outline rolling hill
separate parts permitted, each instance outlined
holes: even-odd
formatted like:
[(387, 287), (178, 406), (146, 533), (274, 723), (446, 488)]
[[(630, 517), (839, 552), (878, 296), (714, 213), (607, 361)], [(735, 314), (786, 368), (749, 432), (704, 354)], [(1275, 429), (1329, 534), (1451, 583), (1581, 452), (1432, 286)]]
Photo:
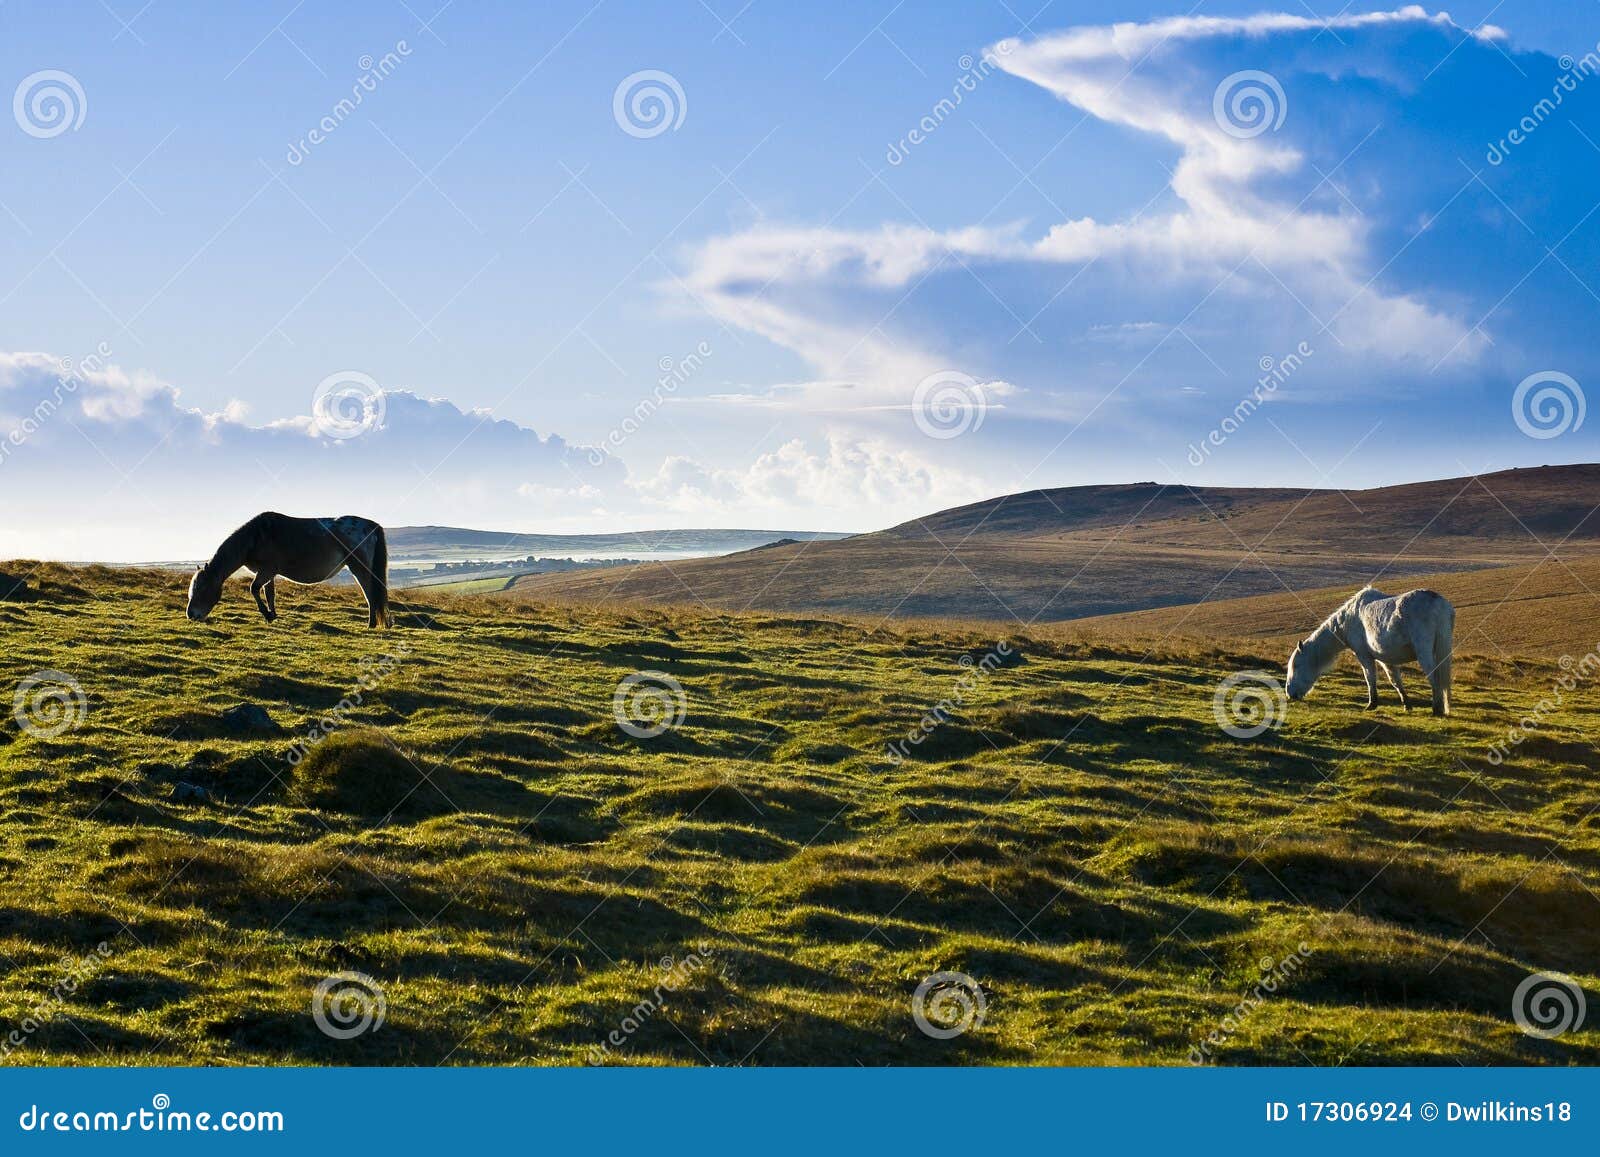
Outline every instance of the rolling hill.
[(1042, 490), (998, 498), (841, 541), (807, 542), (712, 559), (648, 563), (597, 574), (530, 576), (496, 597), (590, 602), (624, 600), (718, 608), (1045, 622), (1209, 600), (1356, 583), (1400, 573), (1434, 573), (1536, 563), (1557, 546), (1563, 558), (1600, 554), (1600, 465), (1586, 464), (1520, 470), (1356, 491), (1184, 487), (1149, 483)]

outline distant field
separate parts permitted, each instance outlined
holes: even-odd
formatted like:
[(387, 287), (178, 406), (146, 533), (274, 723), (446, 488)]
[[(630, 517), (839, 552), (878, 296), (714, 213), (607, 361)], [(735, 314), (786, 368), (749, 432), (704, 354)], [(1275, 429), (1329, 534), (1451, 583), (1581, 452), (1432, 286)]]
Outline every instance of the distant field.
[[(1426, 586), (1448, 597), (1457, 607), (1457, 650), (1499, 656), (1520, 655), (1579, 658), (1600, 647), (1600, 560), (1577, 559), (1453, 574), (1397, 575), (1381, 579), (1380, 588), (1391, 594)], [(1247, 640), (1284, 655), (1357, 587), (1345, 585), (1083, 619), (1056, 628), (1066, 638), (1146, 637), (1194, 640), (1217, 636)]]
[[(1600, 1064), (1600, 786), (1594, 774), (1595, 697), (1573, 694), (1499, 765), (1487, 751), (1549, 694), (1560, 670), (1543, 659), (1461, 661), (1459, 716), (1360, 712), (1355, 695), (1322, 693), (1256, 739), (1230, 738), (1212, 712), (1220, 676), (1281, 661), (1274, 639), (1165, 646), (1035, 637), (977, 625), (908, 624), (889, 630), (817, 618), (551, 606), (406, 591), (396, 630), (370, 633), (353, 589), (289, 588), (268, 627), (238, 582), (207, 625), (183, 619), (183, 575), (3, 564), (32, 581), (19, 600), (0, 602), (0, 687), (44, 673), (77, 681), (85, 700), (55, 737), (0, 723), (0, 1024), (23, 1035), (4, 1063), (431, 1064), (1183, 1064), (1210, 1033), (1221, 1064)], [(1568, 972), (1590, 991), (1588, 1025), (1547, 1041), (1523, 1034), (1512, 1019), (1513, 991), (1534, 970)], [(911, 1016), (918, 984), (940, 970), (968, 973), (984, 992), (984, 1020), (952, 1040), (925, 1036)], [(310, 1012), (318, 984), (341, 972), (364, 973), (384, 996), (383, 1025), (345, 1040), (320, 1032)], [(683, 688), (682, 725), (650, 739), (628, 734), (612, 713), (618, 682), (641, 671), (663, 672)], [(241, 701), (263, 706), (282, 731), (241, 733), (219, 717)], [(1295, 967), (1243, 1016), (1240, 999), (1291, 956)], [(294, 759), (296, 736), (331, 718), (335, 734)], [(638, 1011), (674, 968), (666, 997)], [(986, 664), (1003, 638), (1015, 658)]]
[(502, 576), (484, 578), (470, 579), (453, 582), (431, 583), (419, 583), (407, 588), (408, 591), (424, 590), (434, 593), (461, 594), (482, 594), (506, 589), (516, 581), (517, 576)]
[(468, 557), (546, 555), (555, 557), (651, 553), (663, 551), (716, 554), (745, 549), (781, 539), (834, 539), (844, 536), (829, 532), (769, 530), (678, 529), (586, 534), (545, 534), (484, 530), (443, 526), (399, 526), (386, 528), (391, 558), (420, 560), (463, 556)]

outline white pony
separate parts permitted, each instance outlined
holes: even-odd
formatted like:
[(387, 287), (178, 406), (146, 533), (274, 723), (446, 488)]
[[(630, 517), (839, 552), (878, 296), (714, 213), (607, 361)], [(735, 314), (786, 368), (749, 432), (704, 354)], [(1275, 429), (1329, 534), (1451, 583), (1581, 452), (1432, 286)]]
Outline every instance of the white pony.
[(1377, 667), (1382, 667), (1408, 712), (1410, 708), (1398, 669), (1400, 664), (1416, 660), (1432, 688), (1432, 708), (1435, 715), (1449, 715), (1451, 704), (1451, 666), (1455, 609), (1447, 599), (1432, 591), (1419, 588), (1391, 598), (1368, 585), (1332, 613), (1317, 630), (1296, 646), (1288, 662), (1286, 690), (1290, 699), (1298, 701), (1307, 695), (1318, 678), (1332, 666), (1342, 649), (1349, 647), (1361, 664), (1368, 692), (1367, 709), (1377, 704)]

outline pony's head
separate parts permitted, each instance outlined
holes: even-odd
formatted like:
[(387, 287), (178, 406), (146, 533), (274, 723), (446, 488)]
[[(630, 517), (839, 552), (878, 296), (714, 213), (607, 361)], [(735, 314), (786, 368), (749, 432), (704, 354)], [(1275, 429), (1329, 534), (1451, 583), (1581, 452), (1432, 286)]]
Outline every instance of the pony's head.
[(1336, 642), (1333, 646), (1326, 645), (1329, 641), (1320, 632), (1296, 645), (1288, 660), (1285, 690), (1289, 700), (1298, 701), (1306, 697), (1320, 676), (1327, 671), (1337, 657), (1338, 650)]
[(221, 577), (208, 566), (201, 566), (196, 568), (190, 584), (186, 612), (188, 619), (195, 621), (204, 621), (220, 600), (223, 585)]

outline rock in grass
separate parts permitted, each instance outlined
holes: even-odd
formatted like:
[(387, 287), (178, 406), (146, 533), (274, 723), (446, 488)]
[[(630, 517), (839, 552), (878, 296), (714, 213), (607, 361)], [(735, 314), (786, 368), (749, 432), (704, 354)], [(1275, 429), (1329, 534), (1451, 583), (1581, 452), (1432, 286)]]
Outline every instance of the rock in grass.
[(201, 803), (210, 802), (212, 797), (210, 790), (200, 785), (185, 781), (181, 781), (174, 785), (172, 796), (173, 802), (197, 802)]
[(256, 704), (242, 703), (222, 712), (221, 721), (225, 728), (236, 733), (251, 734), (277, 734), (281, 729), (264, 708)]

